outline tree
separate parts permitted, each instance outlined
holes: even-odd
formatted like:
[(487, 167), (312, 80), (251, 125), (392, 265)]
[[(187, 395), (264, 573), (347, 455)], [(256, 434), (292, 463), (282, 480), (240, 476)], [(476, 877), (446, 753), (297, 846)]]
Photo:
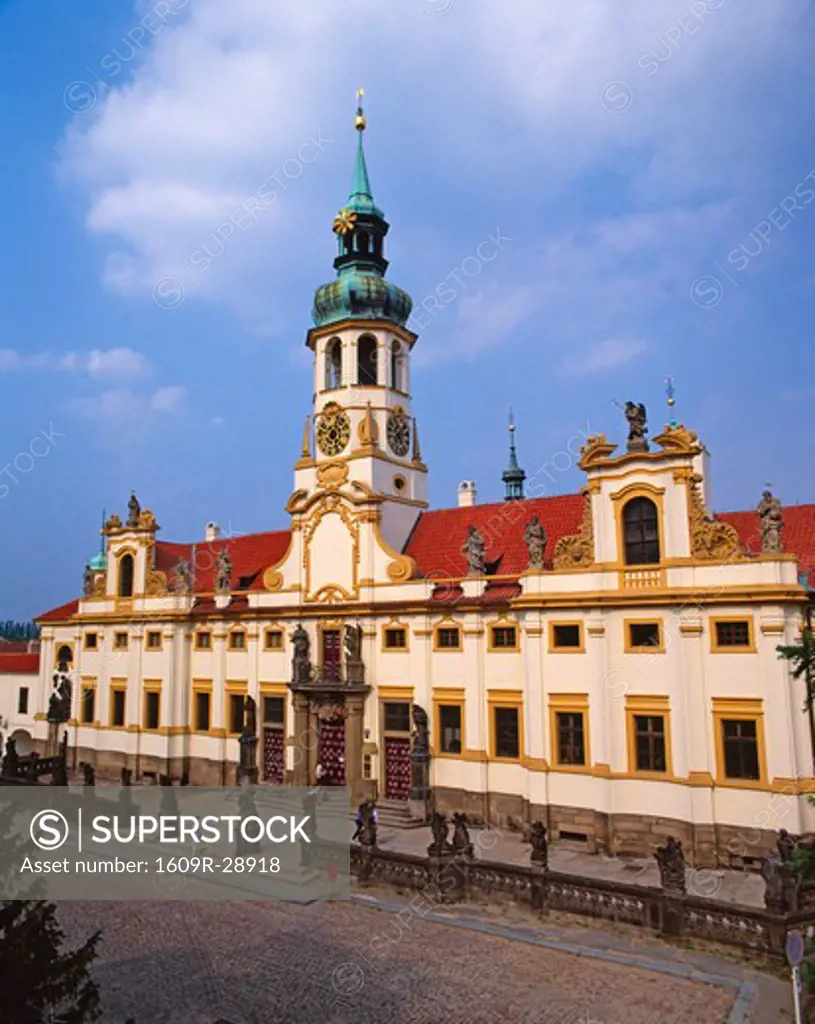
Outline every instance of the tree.
[(805, 695), (804, 710), (808, 713), (811, 743), (811, 754), (815, 764), (815, 716), (812, 711), (815, 704), (815, 636), (811, 628), (806, 627), (801, 630), (799, 643), (789, 645), (777, 645), (778, 656), (789, 661), (791, 674), (794, 679), (803, 679), (805, 684)]
[(0, 991), (3, 1005), (2, 1019), (5, 1024), (87, 1024), (98, 1019), (101, 1013), (97, 986), (90, 976), (89, 967), (96, 955), (100, 932), (95, 933), (83, 946), (66, 952), (62, 950), (64, 935), (57, 921), (55, 904), (40, 900), (0, 901)]

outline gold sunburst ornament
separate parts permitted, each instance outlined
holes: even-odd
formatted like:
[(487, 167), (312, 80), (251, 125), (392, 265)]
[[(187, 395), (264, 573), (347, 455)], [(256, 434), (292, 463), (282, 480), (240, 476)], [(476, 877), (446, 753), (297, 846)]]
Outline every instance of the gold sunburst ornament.
[(333, 223), (333, 229), (335, 233), (343, 235), (352, 230), (357, 220), (357, 213), (347, 209), (341, 209)]

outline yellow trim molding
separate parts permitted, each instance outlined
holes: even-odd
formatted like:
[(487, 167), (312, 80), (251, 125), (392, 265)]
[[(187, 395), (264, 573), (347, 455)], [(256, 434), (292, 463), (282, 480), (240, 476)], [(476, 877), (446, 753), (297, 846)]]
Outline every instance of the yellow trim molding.
[[(739, 654), (756, 653), (754, 621), (752, 615), (732, 615), (730, 616), (711, 616), (709, 620), (710, 630), (710, 647), (711, 653)], [(748, 627), (748, 643), (744, 645), (721, 645), (718, 640), (717, 624), (726, 624), (729, 623), (746, 623)]]
[[(548, 649), (550, 653), (563, 653), (578, 654), (585, 653), (585, 648), (584, 625), (582, 620), (551, 620), (548, 624)], [(578, 631), (578, 644), (575, 646), (561, 646), (556, 643), (556, 631), (558, 627), (577, 627)]]
[[(766, 750), (764, 730), (763, 698), (733, 698), (712, 698), (712, 706), (716, 763), (716, 786), (750, 789), (770, 789), (766, 760)], [(755, 723), (759, 780), (729, 778), (725, 773), (723, 721), (750, 721)]]
[[(672, 756), (670, 697), (661, 695), (628, 695), (626, 699), (626, 729), (628, 764), (628, 772), (631, 777), (670, 781), (674, 780)], [(637, 716), (650, 717), (662, 717), (665, 742), (665, 771), (641, 770), (637, 768), (636, 751), (636, 724), (635, 720)]]
[[(588, 694), (572, 693), (551, 693), (549, 697), (550, 761), (553, 770), (575, 773), (590, 773), (591, 759), (588, 710), (589, 706)], [(576, 714), (582, 716), (583, 730), (584, 762), (577, 764), (564, 764), (559, 761), (559, 741), (558, 714)]]
[[(628, 654), (649, 654), (665, 652), (664, 633), (664, 626), (661, 618), (645, 617), (647, 618), (624, 618), (624, 652)], [(658, 644), (634, 646), (631, 641), (631, 625), (656, 625), (658, 632)]]

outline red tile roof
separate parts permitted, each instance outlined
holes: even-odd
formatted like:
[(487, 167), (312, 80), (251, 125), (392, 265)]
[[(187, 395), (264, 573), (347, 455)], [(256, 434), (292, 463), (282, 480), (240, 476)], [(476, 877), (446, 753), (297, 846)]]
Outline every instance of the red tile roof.
[(482, 533), (485, 544), (488, 569), (495, 574), (516, 576), (528, 567), (527, 550), (523, 540), (524, 527), (536, 514), (547, 534), (546, 561), (550, 565), (558, 539), (579, 532), (583, 514), (583, 498), (579, 493), (545, 498), (435, 510), (421, 514), (403, 551), (415, 560), (418, 573), (425, 578), (457, 578), (467, 575), (467, 562), (461, 551), (471, 524)]
[(21, 641), (10, 641), (0, 638), (0, 654), (19, 653), (28, 653), (29, 641), (25, 640)]
[[(484, 537), (489, 573), (509, 578), (490, 584), (482, 599), (485, 603), (505, 601), (519, 592), (517, 577), (527, 566), (527, 551), (523, 540), (524, 526), (537, 514), (547, 534), (546, 563), (550, 566), (558, 539), (578, 533), (583, 517), (583, 498), (579, 493), (520, 501), (435, 510), (420, 514), (403, 551), (415, 560), (418, 576), (430, 579), (458, 579), (466, 576), (467, 566), (461, 550), (471, 523)], [(196, 544), (195, 592), (210, 595), (214, 589), (217, 553), (226, 546), (232, 558), (234, 584), (247, 591), (262, 590), (264, 570), (284, 557), (289, 544), (290, 531), (282, 530)], [(784, 548), (795, 554), (815, 589), (815, 504), (784, 506)], [(756, 552), (759, 547), (759, 521), (755, 511), (721, 513), (717, 518), (735, 527), (746, 550)], [(171, 579), (174, 567), (182, 557), (192, 562), (192, 545), (158, 541), (156, 545), (156, 566)], [(37, 618), (39, 623), (69, 619), (78, 611), (78, 601), (72, 601)], [(431, 600), (440, 603), (454, 603), (461, 596), (459, 586), (437, 586)], [(206, 598), (193, 608), (195, 616), (213, 613), (214, 603)], [(244, 606), (245, 598), (234, 598), (230, 608), (236, 612)]]
[(38, 652), (32, 653), (6, 652), (0, 649), (0, 674), (30, 674), (35, 675), (39, 673), (40, 657)]
[[(285, 554), (289, 544), (290, 530), (283, 530), (249, 535), (195, 544), (194, 564), (195, 593), (211, 593), (215, 590), (216, 562), (219, 552), (225, 548), (229, 551), (233, 567), (233, 584), (237, 589), (252, 590), (262, 590), (262, 573), (271, 565), (279, 561)], [(171, 584), (173, 571), (179, 560), (183, 558), (193, 565), (193, 545), (158, 541), (156, 545), (156, 568), (166, 574)]]
[[(815, 504), (805, 504), (783, 507), (784, 525), (782, 536), (784, 550), (797, 554), (801, 571), (808, 574), (811, 585), (815, 586), (815, 508)], [(738, 532), (742, 544), (749, 552), (758, 552), (760, 548), (760, 530), (758, 514), (754, 511), (720, 513), (717, 518), (733, 526)]]
[(36, 620), (38, 623), (43, 622), (55, 621), (69, 619), (78, 612), (79, 600), (74, 600), (49, 611), (40, 616)]

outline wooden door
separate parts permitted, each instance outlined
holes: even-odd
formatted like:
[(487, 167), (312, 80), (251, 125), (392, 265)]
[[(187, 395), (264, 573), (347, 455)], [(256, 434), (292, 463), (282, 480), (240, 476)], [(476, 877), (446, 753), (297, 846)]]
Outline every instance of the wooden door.
[(385, 737), (385, 798), (406, 801), (409, 796), (411, 781), (411, 769), (410, 740), (406, 738)]
[(264, 780), (275, 784), (282, 785), (284, 781), (284, 729), (275, 727), (264, 727)]
[(345, 785), (345, 722), (337, 723), (320, 723), (319, 730), (319, 752), (318, 761), (323, 769), (321, 781), (323, 785), (338, 786)]
[(333, 681), (338, 681), (340, 677), (341, 645), (340, 630), (323, 630), (322, 635), (322, 675), (324, 680)]

